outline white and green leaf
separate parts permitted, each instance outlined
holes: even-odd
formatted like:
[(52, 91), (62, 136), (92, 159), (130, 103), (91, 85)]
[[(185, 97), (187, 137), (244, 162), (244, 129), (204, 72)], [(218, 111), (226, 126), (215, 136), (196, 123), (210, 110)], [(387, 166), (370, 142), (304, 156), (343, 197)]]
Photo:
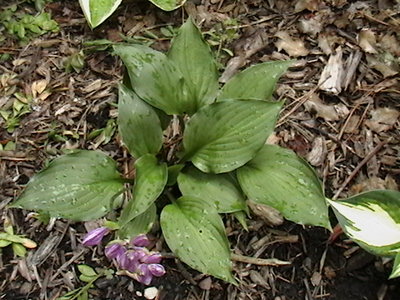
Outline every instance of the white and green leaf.
[(196, 107), (196, 103), (190, 100), (188, 93), (184, 77), (178, 68), (162, 53), (142, 45), (127, 45), (121, 44), (114, 46), (114, 53), (120, 56), (128, 72), (130, 79), (132, 88), (137, 95), (149, 104), (161, 110), (170, 115), (188, 113), (194, 111)]
[(357, 195), (347, 199), (338, 201), (328, 200), (342, 228), (347, 235), (366, 250), (379, 255), (397, 255), (400, 251), (400, 192), (388, 190), (379, 190), (375, 191), (371, 191)]
[(191, 160), (195, 166), (205, 173), (220, 173), (229, 172), (243, 165), (255, 156), (273, 130), (275, 125), (276, 120), (283, 102), (272, 102), (252, 100), (234, 100), (232, 101), (218, 102), (204, 107), (194, 114), (187, 124), (183, 138), (183, 142), (185, 153), (185, 158)]
[(85, 17), (91, 28), (95, 28), (106, 20), (118, 7), (121, 4), (122, 0), (79, 0), (80, 5)]
[(134, 157), (138, 158), (146, 154), (156, 154), (161, 149), (163, 136), (160, 120), (157, 114), (152, 107), (143, 101), (132, 91), (122, 84), (119, 88), (118, 119), (119, 130), (123, 142)]
[(328, 213), (328, 208), (321, 183), (314, 171), (305, 161), (296, 155), (293, 151), (274, 145), (265, 145), (254, 158), (244, 166), (237, 170), (237, 176), (240, 184), (245, 194), (256, 203), (268, 205), (276, 209), (287, 219), (297, 223), (321, 226), (330, 229)]
[(396, 256), (394, 261), (392, 271), (390, 275), (389, 279), (391, 279), (395, 278), (400, 277), (400, 251)]
[(181, 27), (177, 36), (172, 41), (171, 47), (168, 53), (169, 58), (181, 71), (188, 85), (188, 90), (191, 100), (195, 102), (194, 111), (187, 112), (191, 114), (198, 110), (201, 107), (211, 103), (215, 100), (219, 88), (218, 79), (218, 73), (214, 57), (208, 45), (204, 40), (201, 33), (190, 17)]
[(157, 159), (154, 155), (146, 154), (140, 158), (135, 162), (136, 174), (136, 181), (133, 190), (133, 196), (132, 198), (123, 209), (118, 223), (122, 228), (132, 220), (144, 212), (155, 202), (162, 192), (167, 182), (168, 173), (167, 170), (167, 165), (164, 163), (158, 163)]
[(228, 213), (240, 211), (247, 211), (247, 206), (243, 195), (238, 184), (231, 174), (210, 174), (204, 173), (193, 167), (190, 167), (179, 174), (178, 179), (178, 185), (181, 192), (184, 196), (193, 196), (203, 200), (205, 203), (214, 205), (219, 213)]
[(223, 87), (218, 97), (218, 101), (233, 99), (252, 99), (271, 100), (271, 97), (275, 88), (276, 83), (281, 75), (282, 75), (293, 62), (294, 61), (272, 61), (255, 65), (248, 68), (232, 77)]
[(112, 209), (112, 201), (123, 191), (123, 182), (116, 169), (116, 163), (109, 157), (101, 152), (80, 150), (73, 153), (62, 156), (54, 160), (43, 170), (37, 174), (31, 179), (23, 193), (11, 206), (30, 210), (41, 211), (47, 213), (52, 217), (62, 217), (77, 221), (84, 221), (96, 219), (102, 217)]
[(174, 253), (180, 259), (191, 267), (201, 272), (224, 280), (231, 283), (237, 283), (231, 274), (232, 268), (230, 257), (229, 243), (225, 233), (224, 225), (221, 218), (213, 205), (209, 205), (201, 199), (190, 196), (183, 196), (177, 200), (172, 204), (165, 206), (161, 214), (161, 225), (164, 237), (169, 247)]
[(161, 9), (165, 11), (171, 11), (176, 9), (180, 7), (185, 4), (186, 0), (148, 0), (152, 3)]

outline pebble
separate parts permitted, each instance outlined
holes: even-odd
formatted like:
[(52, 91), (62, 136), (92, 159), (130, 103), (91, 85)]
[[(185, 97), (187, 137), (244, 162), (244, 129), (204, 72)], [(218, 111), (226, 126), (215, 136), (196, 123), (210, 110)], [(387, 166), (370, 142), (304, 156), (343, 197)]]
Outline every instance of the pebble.
[(158, 293), (158, 289), (155, 287), (149, 287), (144, 290), (144, 297), (147, 299), (152, 300), (150, 299), (155, 299), (157, 297)]

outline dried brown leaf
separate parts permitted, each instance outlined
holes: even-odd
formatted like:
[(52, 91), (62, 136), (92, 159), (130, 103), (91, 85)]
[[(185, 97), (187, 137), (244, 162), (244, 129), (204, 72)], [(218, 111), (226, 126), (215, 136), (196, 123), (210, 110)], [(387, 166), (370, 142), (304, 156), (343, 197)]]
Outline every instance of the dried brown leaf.
[(358, 35), (358, 45), (367, 53), (375, 54), (377, 53), (376, 46), (377, 48), (375, 34), (371, 29), (363, 28)]
[(400, 112), (397, 110), (389, 108), (378, 108), (370, 112), (371, 118), (366, 121), (365, 124), (372, 130), (378, 133), (384, 131), (386, 131), (392, 128), (396, 122), (400, 115)]
[(317, 94), (313, 93), (308, 100), (304, 104), (306, 110), (317, 115), (317, 117), (320, 117), (327, 121), (335, 121), (339, 120), (339, 116), (338, 113), (333, 105), (328, 105), (324, 104)]
[(319, 0), (298, 0), (295, 5), (295, 12), (300, 12), (304, 10), (315, 11), (317, 11), (320, 5), (321, 1)]
[(327, 150), (325, 140), (323, 137), (317, 137), (313, 142), (312, 146), (312, 150), (307, 154), (306, 158), (309, 163), (314, 166), (319, 166), (323, 164), (325, 160), (327, 154)]
[(305, 48), (303, 41), (299, 39), (292, 38), (286, 31), (279, 31), (274, 35), (280, 39), (275, 43), (275, 45), (278, 49), (278, 51), (284, 50), (289, 56), (294, 57), (306, 56), (309, 52), (309, 50)]
[(253, 213), (259, 217), (265, 222), (270, 225), (277, 226), (283, 224), (284, 219), (283, 218), (279, 211), (267, 205), (259, 204), (258, 204), (253, 201), (249, 199), (247, 203)]

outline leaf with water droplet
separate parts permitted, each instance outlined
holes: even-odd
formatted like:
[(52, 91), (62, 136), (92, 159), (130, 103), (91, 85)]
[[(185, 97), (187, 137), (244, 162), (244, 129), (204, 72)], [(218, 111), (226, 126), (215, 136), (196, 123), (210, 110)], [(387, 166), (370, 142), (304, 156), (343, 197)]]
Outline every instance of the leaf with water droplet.
[(218, 97), (218, 101), (233, 99), (250, 99), (271, 100), (272, 95), (275, 88), (275, 85), (279, 78), (294, 61), (271, 61), (255, 65), (248, 68), (232, 77), (224, 86), (221, 90), (220, 94)]
[(162, 143), (162, 130), (160, 120), (157, 114), (152, 107), (143, 101), (132, 91), (123, 85), (119, 87), (118, 120), (119, 130), (122, 140), (127, 147), (129, 151), (134, 157), (138, 158), (145, 154), (156, 154), (161, 149)]
[(240, 185), (247, 196), (256, 203), (265, 204), (277, 209), (286, 218), (297, 223), (321, 226), (329, 229), (331, 228), (328, 215), (328, 207), (326, 203), (322, 186), (314, 170), (302, 159), (296, 155), (293, 151), (274, 145), (265, 145), (254, 158), (244, 166), (236, 171)]
[[(171, 204), (164, 207), (160, 219), (161, 225), (165, 239), (169, 247), (180, 259), (191, 267), (201, 272), (224, 280), (228, 282), (236, 284), (235, 280), (231, 273), (232, 265), (230, 258), (230, 254), (229, 243), (225, 233), (224, 225), (220, 216), (214, 207), (195, 197), (189, 196), (183, 196)], [(203, 211), (207, 212), (206, 216)]]
[(378, 190), (367, 192), (339, 201), (328, 200), (342, 228), (347, 235), (366, 250), (378, 255), (390, 256), (394, 256), (400, 252), (400, 192), (391, 190)]
[(135, 162), (136, 174), (136, 181), (133, 190), (133, 197), (122, 211), (121, 216), (118, 222), (121, 227), (125, 226), (129, 222), (147, 210), (157, 199), (162, 192), (167, 182), (168, 172), (166, 163), (158, 163), (157, 159), (154, 155), (146, 154), (140, 158)]
[(192, 101), (196, 103), (195, 111), (201, 107), (209, 104), (214, 101), (217, 94), (219, 86), (218, 81), (218, 73), (214, 57), (209, 46), (204, 40), (201, 33), (194, 23), (192, 19), (190, 17), (181, 27), (176, 37), (172, 40), (171, 47), (168, 53), (168, 58), (180, 69), (188, 84), (188, 92), (190, 93)]
[(185, 158), (191, 160), (197, 168), (206, 173), (222, 173), (229, 172), (243, 165), (255, 156), (273, 130), (282, 102), (272, 102), (252, 100), (234, 100), (230, 101), (214, 103), (204, 107), (194, 114), (187, 124), (183, 139)]
[(63, 217), (77, 221), (83, 221), (96, 219), (101, 217), (110, 211), (112, 202), (119, 194), (123, 189), (123, 182), (116, 169), (116, 163), (109, 157), (105, 154), (97, 151), (91, 151), (81, 150), (60, 157), (54, 160), (43, 170), (34, 176), (30, 181), (22, 194), (11, 206), (31, 210), (41, 211), (48, 214), (52, 217)]
[(189, 168), (180, 173), (178, 177), (178, 184), (180, 190), (184, 196), (194, 196), (209, 204), (214, 204), (219, 213), (229, 213), (239, 211), (247, 211), (247, 206), (245, 202), (244, 196), (237, 182), (233, 176), (233, 174), (210, 174), (204, 173), (193, 167), (189, 167)]
[(149, 104), (161, 110), (170, 115), (175, 114), (192, 113), (196, 111), (196, 104), (188, 94), (186, 81), (179, 69), (168, 59), (166, 55), (151, 48), (143, 45), (121, 45), (114, 45), (114, 53), (120, 56), (127, 68), (132, 88), (137, 95)]

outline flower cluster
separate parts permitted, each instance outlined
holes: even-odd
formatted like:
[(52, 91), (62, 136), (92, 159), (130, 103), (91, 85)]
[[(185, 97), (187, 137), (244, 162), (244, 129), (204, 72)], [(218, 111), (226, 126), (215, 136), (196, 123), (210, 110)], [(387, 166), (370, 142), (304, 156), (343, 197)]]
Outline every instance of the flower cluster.
[[(162, 259), (161, 253), (150, 251), (145, 247), (149, 246), (150, 242), (145, 234), (142, 234), (130, 240), (129, 243), (125, 241), (115, 241), (110, 243), (105, 249), (105, 254), (108, 259), (115, 261), (119, 269), (127, 271), (134, 278), (139, 282), (148, 285), (151, 283), (153, 277), (159, 277), (164, 275), (166, 271), (160, 263)], [(84, 238), (82, 243), (86, 246), (92, 246), (100, 244), (104, 236), (110, 232), (109, 228), (101, 227), (89, 232)]]

